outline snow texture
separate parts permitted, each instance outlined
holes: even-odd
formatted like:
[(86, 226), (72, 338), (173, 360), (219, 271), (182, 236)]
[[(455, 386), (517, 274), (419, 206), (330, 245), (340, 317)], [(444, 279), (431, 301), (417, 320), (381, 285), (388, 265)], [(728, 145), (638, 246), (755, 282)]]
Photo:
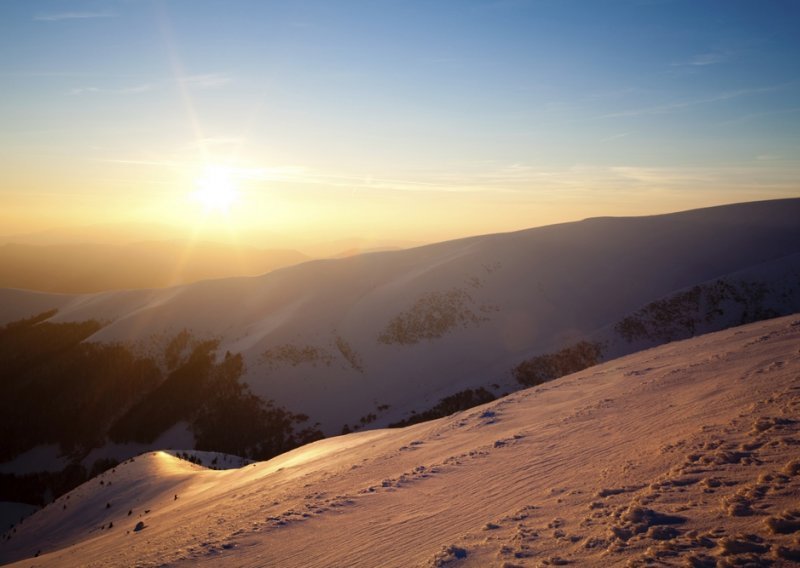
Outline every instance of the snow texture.
[(439, 420), (395, 430), (375, 430), (322, 440), (267, 461), (225, 471), (210, 470), (164, 452), (147, 452), (84, 484), (38, 512), (0, 538), (0, 561), (26, 566), (325, 566), (642, 566), (657, 563), (680, 566), (789, 566), (800, 556), (800, 351), (800, 314), (739, 327), (639, 352)]

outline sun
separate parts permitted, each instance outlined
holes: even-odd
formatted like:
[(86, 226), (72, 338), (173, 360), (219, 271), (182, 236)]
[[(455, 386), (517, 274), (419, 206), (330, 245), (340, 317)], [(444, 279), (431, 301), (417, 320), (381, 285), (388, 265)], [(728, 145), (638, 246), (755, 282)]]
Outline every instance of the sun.
[(205, 168), (203, 175), (195, 180), (195, 191), (192, 196), (203, 206), (206, 213), (218, 213), (227, 214), (232, 206), (239, 200), (239, 193), (231, 170), (221, 166), (210, 166)]

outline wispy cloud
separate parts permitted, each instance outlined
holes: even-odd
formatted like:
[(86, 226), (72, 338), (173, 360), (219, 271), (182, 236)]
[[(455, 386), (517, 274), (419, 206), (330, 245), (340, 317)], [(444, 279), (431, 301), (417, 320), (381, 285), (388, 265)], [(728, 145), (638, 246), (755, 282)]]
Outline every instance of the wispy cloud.
[[(504, 163), (484, 161), (463, 165), (456, 170), (409, 171), (392, 175), (374, 175), (370, 172), (334, 172), (293, 165), (278, 165), (254, 167), (241, 164), (220, 165), (227, 175), (248, 184), (250, 191), (258, 191), (264, 182), (272, 189), (321, 186), (359, 193), (372, 191), (391, 192), (413, 192), (505, 195), (509, 199), (544, 198), (557, 195), (559, 199), (582, 199), (606, 193), (617, 196), (632, 194), (675, 192), (692, 195), (701, 187), (713, 192), (752, 191), (757, 198), (765, 189), (790, 194), (796, 193), (798, 169), (796, 164), (765, 154), (750, 162), (703, 167), (664, 166), (576, 164), (558, 167), (536, 165), (518, 162)], [(146, 159), (100, 159), (105, 163), (170, 169), (199, 175), (201, 163), (192, 160)]]
[(101, 89), (94, 87), (81, 87), (77, 88), (74, 88), (68, 91), (68, 94), (74, 96), (92, 93), (96, 93), (101, 91)]
[(230, 75), (223, 73), (210, 73), (206, 74), (201, 74), (184, 76), (179, 79), (182, 82), (188, 87), (202, 89), (212, 89), (222, 87), (232, 82)]
[(104, 159), (95, 161), (106, 163), (109, 163), (131, 165), (141, 165), (159, 167), (183, 167), (187, 165), (182, 162), (170, 160), (157, 160), (135, 159)]
[(154, 90), (154, 86), (150, 84), (143, 84), (115, 89), (98, 88), (94, 86), (80, 87), (69, 90), (67, 94), (74, 96), (89, 94), (100, 93), (118, 94), (122, 95), (143, 93)]
[(142, 84), (136, 86), (126, 87), (121, 89), (113, 90), (111, 91), (120, 94), (135, 94), (147, 92), (151, 91), (155, 88), (150, 84)]
[(219, 147), (240, 146), (244, 144), (246, 140), (241, 137), (206, 137), (190, 142), (187, 147), (191, 149), (196, 149), (201, 148), (206, 149), (212, 147)]
[(719, 123), (718, 126), (722, 126), (735, 124), (749, 121), (755, 119), (777, 115), (786, 114), (791, 114), (800, 112), (800, 107), (794, 107), (786, 109), (781, 109), (765, 111), (743, 115), (736, 118)]
[(679, 101), (652, 106), (625, 110), (617, 112), (596, 116), (595, 119), (630, 117), (648, 115), (663, 114), (678, 111), (698, 105), (709, 104), (733, 99), (745, 96), (770, 92), (783, 88), (785, 85), (734, 90), (720, 93), (709, 97)]
[(34, 21), (45, 21), (50, 22), (67, 20), (86, 19), (109, 18), (116, 17), (116, 14), (109, 12), (80, 12), (75, 11), (71, 12), (45, 13), (36, 14), (33, 18)]
[[(437, 191), (441, 192), (460, 191), (470, 191), (476, 188), (461, 184), (457, 179), (440, 176), (429, 180), (360, 174), (337, 173), (313, 170), (304, 166), (286, 165), (251, 167), (239, 165), (220, 166), (231, 177), (252, 182), (280, 182), (304, 185), (319, 185), (353, 190), (362, 189), (380, 189), (400, 191)], [(159, 159), (101, 159), (100, 162), (124, 165), (145, 166), (178, 170), (195, 170), (199, 167), (197, 161)], [(516, 171), (512, 164), (509, 176), (514, 177), (525, 173)], [(528, 166), (519, 166), (526, 170)]]
[(673, 187), (681, 185), (693, 185), (710, 184), (718, 180), (723, 169), (717, 172), (710, 168), (672, 167), (617, 166), (610, 166), (605, 168), (608, 173), (618, 178), (620, 182), (626, 182), (653, 188), (664, 187)]
[(620, 133), (613, 135), (600, 139), (600, 142), (609, 142), (615, 140), (617, 140), (628, 136), (632, 133), (630, 132), (623, 132), (625, 133)]
[(691, 57), (687, 60), (673, 63), (671, 65), (675, 67), (685, 66), (700, 67), (721, 63), (729, 58), (726, 54), (719, 52), (709, 52), (707, 53), (698, 54)]

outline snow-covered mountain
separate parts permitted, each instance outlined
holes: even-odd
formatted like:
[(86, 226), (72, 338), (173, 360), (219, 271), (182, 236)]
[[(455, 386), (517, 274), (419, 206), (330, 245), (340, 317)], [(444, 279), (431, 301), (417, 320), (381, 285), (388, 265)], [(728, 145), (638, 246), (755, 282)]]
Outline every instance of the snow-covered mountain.
[(792, 315), (669, 344), (615, 360), (445, 418), (401, 429), (367, 431), (319, 441), (271, 460), (224, 471), (209, 470), (164, 452), (149, 452), (116, 467), (48, 505), (0, 538), (0, 562), (19, 561), (15, 566), (282, 566), (647, 566), (791, 566), (800, 559), (800, 419), (800, 315)]
[[(244, 380), (255, 394), (310, 417), (329, 435), (366, 422), (375, 427), (401, 421), (464, 389), (485, 388), (495, 396), (519, 387), (512, 371), (520, 362), (588, 339), (602, 343), (601, 358), (616, 356), (668, 340), (800, 309), (800, 198), (723, 206), (660, 216), (629, 218), (599, 218), (509, 233), (474, 237), (406, 250), (366, 254), (350, 258), (309, 262), (256, 277), (204, 281), (180, 287), (69, 296), (0, 289), (0, 324), (58, 308), (48, 322), (96, 320), (103, 324), (88, 340), (136, 345), (142, 352), (159, 350), (184, 329), (197, 339), (218, 339), (218, 358), (227, 352), (244, 356)], [(657, 327), (692, 310), (703, 320), (679, 333), (626, 333), (620, 322), (649, 306)], [(696, 303), (688, 293), (698, 284), (706, 287)], [(675, 305), (662, 304), (672, 297)]]

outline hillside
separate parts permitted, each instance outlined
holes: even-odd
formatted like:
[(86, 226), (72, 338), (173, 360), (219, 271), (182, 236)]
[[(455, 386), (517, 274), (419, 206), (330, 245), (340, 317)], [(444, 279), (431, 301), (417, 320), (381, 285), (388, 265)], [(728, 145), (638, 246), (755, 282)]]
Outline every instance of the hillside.
[(38, 294), (0, 289), (0, 324), (58, 308), (50, 322), (99, 321), (104, 325), (88, 339), (101, 342), (121, 341), (154, 354), (184, 329), (198, 339), (219, 339), (219, 356), (227, 351), (244, 356), (244, 380), (257, 395), (313, 418), (330, 435), (373, 414), (375, 427), (402, 420), (463, 389), (483, 387), (497, 395), (517, 387), (511, 369), (528, 358), (553, 352), (599, 333), (614, 357), (664, 340), (638, 342), (614, 329), (620, 321), (650, 304), (698, 285), (727, 279), (744, 293), (729, 294), (722, 314), (715, 310), (702, 327), (705, 331), (800, 310), (800, 199), (733, 205), (651, 217), (595, 219), (516, 232), (458, 240), (413, 249), (369, 254), (343, 259), (308, 262), (257, 277), (215, 280), (162, 290), (135, 290), (75, 296)]
[(604, 218), (341, 259), (308, 262), (256, 277), (210, 280), (179, 287), (67, 295), (0, 289), (0, 370), (5, 392), (0, 401), (0, 433), (6, 442), (0, 449), (0, 502), (45, 503), (113, 464), (149, 449), (176, 447), (225, 452), (263, 460), (324, 436), (370, 428), (407, 425), (456, 412), (613, 358), (663, 343), (800, 310), (800, 199), (742, 204), (643, 218)]
[(0, 540), (0, 561), (22, 560), (19, 566), (141, 566), (205, 564), (219, 566), (525, 566), (560, 565), (789, 566), (800, 557), (798, 494), (800, 490), (800, 316), (795, 315), (728, 330), (639, 352), (443, 419), (398, 430), (376, 430), (319, 441), (269, 461), (225, 471), (212, 471), (161, 452), (143, 454), (88, 482), (29, 518)]

